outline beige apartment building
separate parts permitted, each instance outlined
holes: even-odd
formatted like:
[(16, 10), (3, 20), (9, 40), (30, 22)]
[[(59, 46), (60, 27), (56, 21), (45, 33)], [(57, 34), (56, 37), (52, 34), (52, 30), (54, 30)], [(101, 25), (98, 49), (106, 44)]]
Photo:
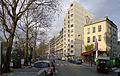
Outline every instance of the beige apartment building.
[(74, 2), (70, 4), (70, 8), (68, 8), (68, 10), (64, 18), (64, 22), (63, 35), (63, 44), (64, 50), (63, 48), (64, 52), (64, 55), (67, 56), (75, 56), (73, 55), (77, 56), (80, 56), (81, 53), (84, 49), (84, 44), (83, 46), (84, 42), (84, 26), (86, 23), (86, 18), (88, 18), (92, 19), (93, 17), (93, 15), (84, 8), (74, 1)]
[(55, 38), (55, 54), (57, 58), (60, 58), (64, 56), (63, 53), (63, 28), (57, 35)]
[(117, 49), (118, 41), (117, 43), (118, 37), (118, 30), (117, 25), (116, 25), (109, 19), (107, 18), (109, 17), (104, 17), (106, 18), (92, 19), (88, 20), (88, 25), (87, 23), (84, 27), (84, 44), (85, 46), (93, 44), (94, 46), (95, 44), (95, 42), (97, 38), (98, 46), (98, 50), (103, 51), (107, 51), (107, 53), (111, 56), (117, 56)]
[(50, 54), (54, 54), (55, 52), (55, 37), (53, 38), (49, 41), (50, 49)]

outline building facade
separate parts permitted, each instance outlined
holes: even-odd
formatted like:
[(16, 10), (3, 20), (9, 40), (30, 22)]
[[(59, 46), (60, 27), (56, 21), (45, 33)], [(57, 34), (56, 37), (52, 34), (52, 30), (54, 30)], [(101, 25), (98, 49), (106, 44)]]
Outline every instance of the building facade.
[(57, 35), (55, 39), (55, 54), (57, 58), (60, 58), (64, 56), (63, 51), (63, 28)]
[(50, 49), (50, 54), (54, 54), (55, 50), (55, 37), (53, 38), (49, 41)]
[(106, 18), (94, 19), (89, 19), (88, 22), (84, 27), (84, 45), (86, 46), (92, 44), (96, 45), (95, 44), (96, 39), (98, 43), (98, 50), (103, 51), (107, 51), (107, 53), (111, 56), (112, 56), (116, 55), (117, 51), (117, 47), (118, 33), (118, 29), (116, 25), (109, 19), (107, 18), (109, 17), (104, 17)]
[(64, 55), (67, 56), (75, 56), (73, 55), (79, 56), (81, 53), (83, 49), (84, 51), (84, 45), (82, 44), (84, 44), (83, 40), (84, 42), (84, 37), (83, 33), (84, 35), (84, 29), (83, 31), (84, 26), (86, 23), (86, 17), (92, 19), (93, 17), (93, 15), (85, 9), (79, 5), (79, 4), (74, 1), (74, 2), (70, 4), (70, 7), (67, 12), (64, 18), (64, 22), (63, 35), (63, 45)]
[(117, 56), (120, 57), (120, 41), (118, 41), (118, 42), (117, 46), (118, 44), (117, 51)]

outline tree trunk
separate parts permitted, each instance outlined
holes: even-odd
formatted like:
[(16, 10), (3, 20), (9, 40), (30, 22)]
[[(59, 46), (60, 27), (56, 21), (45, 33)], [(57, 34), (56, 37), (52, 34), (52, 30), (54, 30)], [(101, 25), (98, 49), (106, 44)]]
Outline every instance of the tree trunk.
[(13, 42), (14, 34), (10, 34), (8, 41), (8, 45), (7, 49), (5, 62), (3, 68), (2, 72), (6, 73), (10, 72), (10, 66), (11, 56), (12, 46)]
[(25, 44), (26, 42), (25, 47), (25, 58), (24, 65), (27, 66), (28, 66), (28, 32), (29, 28), (28, 30), (28, 25), (26, 25), (26, 39)]
[(37, 32), (35, 32), (34, 40), (34, 44), (33, 55), (33, 61), (36, 61), (36, 42), (37, 36)]

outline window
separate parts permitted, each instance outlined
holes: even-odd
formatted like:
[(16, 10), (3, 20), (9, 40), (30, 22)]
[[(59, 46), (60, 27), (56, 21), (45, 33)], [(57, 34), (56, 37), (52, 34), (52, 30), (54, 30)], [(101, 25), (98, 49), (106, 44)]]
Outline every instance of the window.
[(90, 28), (88, 28), (88, 34), (90, 34)]
[(70, 11), (68, 11), (68, 14), (70, 14)]
[(73, 5), (74, 4), (71, 4), (71, 8)]
[(73, 40), (71, 40), (71, 43), (73, 43)]
[(68, 15), (68, 20), (70, 18)]
[(101, 35), (99, 35), (98, 38), (99, 38), (98, 41), (101, 41)]
[(93, 36), (93, 42), (95, 42), (95, 36)]
[(66, 27), (63, 28), (66, 29)]
[(71, 45), (71, 48), (73, 48), (73, 45)]
[(66, 34), (63, 35), (66, 36)]
[(73, 24), (70, 26), (73, 27)]
[(70, 46), (70, 44), (67, 45)]
[(68, 34), (68, 37), (70, 37), (70, 34)]
[(66, 21), (65, 18), (64, 21)]
[(73, 14), (71, 14), (71, 17), (73, 17)]
[(63, 32), (66, 33), (66, 31)]
[(66, 40), (66, 38), (63, 39)]
[(70, 26), (71, 25), (68, 25), (68, 29)]
[(71, 31), (72, 34), (73, 30), (73, 28)]
[(80, 35), (77, 36), (80, 37)]
[(90, 37), (88, 37), (87, 40), (88, 44), (90, 41)]
[(70, 30), (67, 31), (70, 32)]
[(72, 33), (71, 38), (73, 35)]
[(70, 41), (68, 38), (68, 43)]
[(66, 48), (66, 46), (63, 47)]
[(101, 32), (101, 26), (102, 25), (98, 26), (98, 32)]
[(93, 27), (93, 33), (95, 33), (95, 27)]
[(67, 22), (70, 23), (70, 21)]

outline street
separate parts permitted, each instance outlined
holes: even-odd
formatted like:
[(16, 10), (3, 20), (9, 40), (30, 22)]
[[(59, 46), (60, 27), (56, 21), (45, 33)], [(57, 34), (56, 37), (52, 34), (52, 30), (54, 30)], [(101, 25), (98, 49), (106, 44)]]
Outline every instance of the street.
[(56, 72), (55, 76), (117, 76), (117, 73), (113, 71), (108, 73), (97, 73), (96, 71), (96, 67), (95, 66), (91, 67), (88, 65), (83, 64), (85, 63), (81, 64), (77, 64), (79, 65), (71, 63), (70, 63), (66, 61), (56, 60), (56, 66), (57, 74)]

